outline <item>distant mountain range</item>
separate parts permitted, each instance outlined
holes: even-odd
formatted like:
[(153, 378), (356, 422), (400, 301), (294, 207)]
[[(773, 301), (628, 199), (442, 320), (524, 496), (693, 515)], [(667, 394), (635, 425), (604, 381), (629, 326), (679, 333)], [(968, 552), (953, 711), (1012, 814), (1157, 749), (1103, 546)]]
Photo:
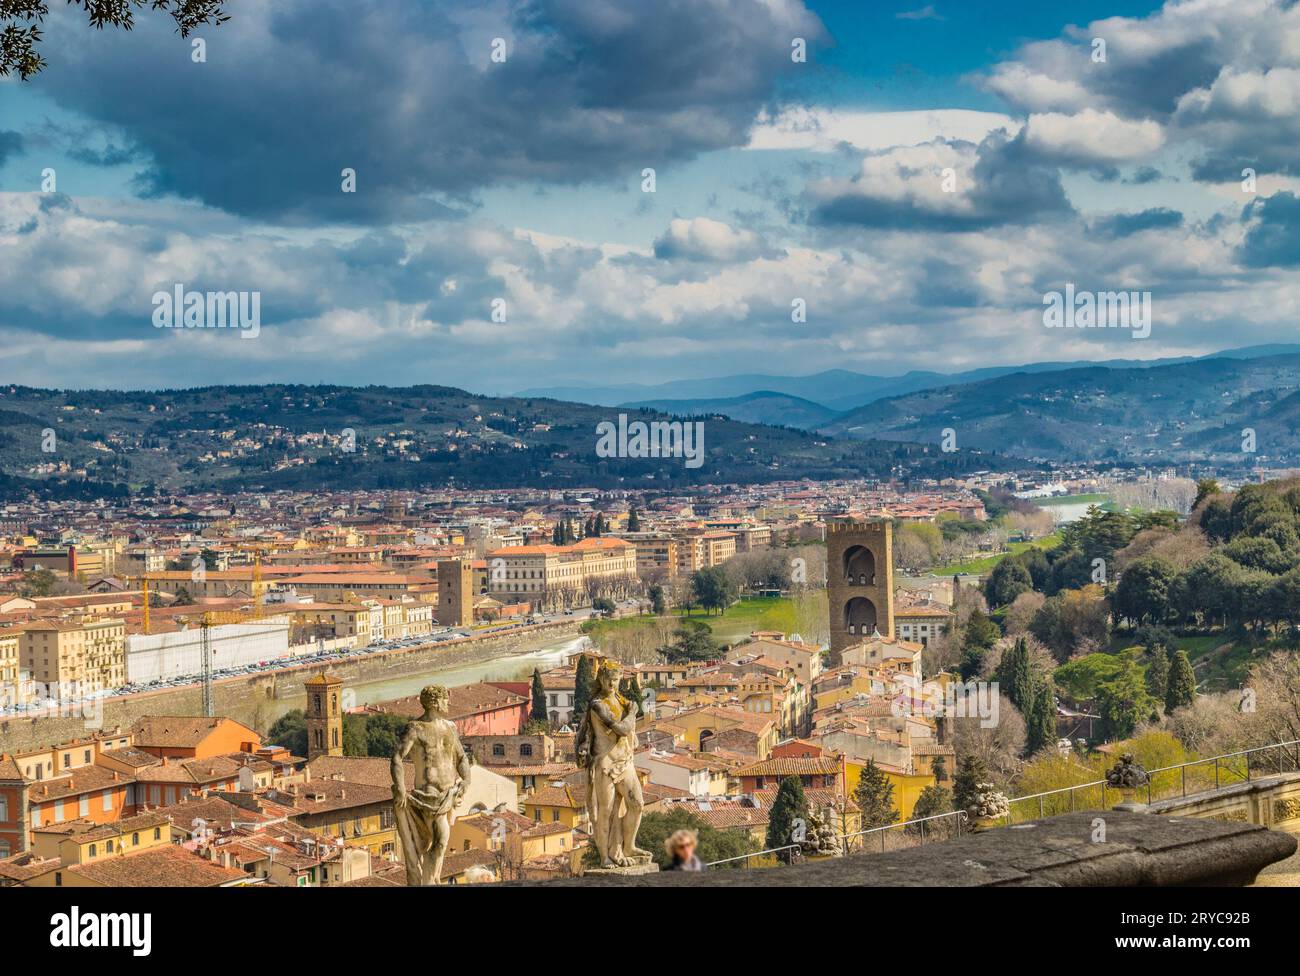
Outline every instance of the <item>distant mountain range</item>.
[(801, 397), (770, 391), (760, 391), (733, 398), (674, 400), (670, 399), (642, 401), (619, 405), (629, 409), (647, 409), (674, 415), (694, 415), (721, 414), (735, 420), (805, 429), (815, 429), (836, 419), (840, 412), (823, 405)]
[[(1207, 356), (1141, 360), (1045, 362), (1013, 366), (988, 367), (951, 374), (928, 371), (912, 371), (900, 376), (879, 376), (837, 369), (804, 376), (746, 374), (700, 379), (678, 380), (653, 385), (633, 384), (595, 387), (561, 386), (525, 390), (519, 396), (544, 397), (598, 405), (655, 404), (657, 408), (683, 414), (705, 413), (722, 409), (718, 402), (745, 413), (744, 420), (813, 428), (824, 422), (814, 411), (775, 398), (776, 393), (806, 401), (832, 412), (846, 412), (878, 400), (943, 387), (989, 380), (1016, 373), (1037, 373), (1102, 367), (1116, 369), (1146, 369), (1208, 359), (1252, 359), (1300, 353), (1300, 344), (1269, 344), (1227, 350)], [(763, 395), (756, 403), (748, 398)]]
[[(449, 387), (229, 386), (157, 391), (62, 391), (0, 386), (0, 497), (86, 498), (180, 489), (234, 490), (507, 487), (673, 489), (690, 485), (862, 477), (938, 477), (1059, 462), (1169, 463), (1208, 462), (1227, 468), (1300, 463), (1300, 349), (1300, 345), (1233, 350), (1215, 357), (1164, 362), (979, 370), (838, 411), (824, 397), (833, 376), (860, 387), (872, 378), (840, 371), (786, 381), (819, 386), (820, 399), (769, 388), (706, 398), (655, 397), (606, 406), (535, 397), (488, 397)], [(705, 421), (705, 448), (700, 465), (687, 467), (682, 458), (605, 457), (597, 451), (598, 425), (622, 414), (632, 421), (669, 421), (675, 416)], [(939, 451), (947, 427), (955, 432), (957, 453)], [(906, 385), (935, 373), (880, 381)]]
[[(818, 426), (821, 432), (842, 436), (938, 443), (946, 427), (956, 432), (957, 446), (1040, 460), (1212, 462), (1221, 465), (1249, 465), (1256, 462), (1292, 464), (1300, 460), (1300, 353), (1252, 358), (1214, 358), (1138, 369), (1094, 367), (1005, 375), (992, 380), (939, 387), (869, 403)], [(1253, 436), (1254, 453), (1243, 449)]]
[(597, 453), (598, 425), (628, 414), (628, 421), (672, 421), (665, 413), (529, 398), (487, 397), (448, 387), (366, 387), (260, 385), (155, 391), (62, 391), (0, 386), (0, 497), (82, 498), (190, 488), (220, 490), (340, 490), (386, 488), (502, 487), (670, 489), (693, 484), (751, 483), (789, 479), (884, 478), (897, 473), (941, 477), (1010, 463), (975, 453), (944, 455), (932, 446), (902, 443), (898, 436), (874, 443), (859, 433), (836, 440), (814, 432), (742, 422), (710, 412), (704, 423), (704, 448), (699, 466), (687, 466), (682, 458), (605, 457)]

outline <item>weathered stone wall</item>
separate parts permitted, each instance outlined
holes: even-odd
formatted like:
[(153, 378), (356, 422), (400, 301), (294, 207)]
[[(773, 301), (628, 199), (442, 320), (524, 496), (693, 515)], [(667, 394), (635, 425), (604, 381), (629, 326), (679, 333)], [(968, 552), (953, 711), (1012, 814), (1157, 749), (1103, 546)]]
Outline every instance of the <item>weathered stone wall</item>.
[(1225, 823), (1246, 823), (1294, 831), (1300, 824), (1300, 773), (1287, 772), (1269, 775), (1259, 775), (1257, 779), (1183, 797), (1155, 801), (1148, 809), (1152, 813), (1210, 819)]
[(900, 851), (837, 857), (796, 865), (744, 871), (718, 869), (701, 872), (666, 872), (634, 875), (602, 874), (544, 882), (512, 881), (506, 886), (735, 887), (794, 887), (812, 890), (839, 887), (995, 887), (1008, 886), (1095, 887), (1236, 886), (1251, 884), (1261, 869), (1296, 853), (1296, 837), (1252, 824), (1224, 823), (1208, 819), (1161, 816), (1115, 810), (1106, 813), (1106, 840), (1094, 841), (1096, 812), (1071, 813)]
[[(487, 637), (458, 640), (374, 654), (330, 663), (329, 670), (347, 682), (360, 683), (389, 679), (467, 665), (526, 652), (543, 640), (578, 635), (582, 621), (570, 620), (538, 625)], [(82, 714), (34, 718), (14, 718), (0, 722), (0, 752), (17, 752), (84, 737), (96, 728), (127, 727), (146, 715), (196, 715), (202, 712), (201, 686), (196, 685), (110, 699), (104, 703), (102, 718), (87, 719)], [(214, 685), (214, 711), (265, 732), (275, 710), (268, 703), (305, 697), (303, 683), (322, 668), (318, 663), (219, 680)]]

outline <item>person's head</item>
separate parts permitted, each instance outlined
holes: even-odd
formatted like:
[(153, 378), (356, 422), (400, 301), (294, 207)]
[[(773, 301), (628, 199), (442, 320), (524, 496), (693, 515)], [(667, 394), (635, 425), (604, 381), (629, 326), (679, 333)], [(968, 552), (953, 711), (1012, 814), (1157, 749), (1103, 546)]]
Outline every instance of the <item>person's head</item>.
[(694, 854), (697, 844), (697, 836), (694, 831), (687, 829), (679, 829), (667, 838), (665, 846), (669, 858), (676, 861), (689, 861)]
[(449, 697), (447, 689), (440, 685), (428, 685), (421, 690), (419, 698), (421, 706), (427, 711), (438, 713), (445, 713), (449, 706)]

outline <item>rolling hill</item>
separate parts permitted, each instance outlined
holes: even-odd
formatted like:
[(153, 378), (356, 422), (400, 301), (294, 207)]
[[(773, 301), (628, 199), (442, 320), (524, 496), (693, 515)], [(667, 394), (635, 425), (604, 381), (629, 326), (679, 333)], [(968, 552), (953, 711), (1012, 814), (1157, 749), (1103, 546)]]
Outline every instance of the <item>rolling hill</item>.
[[(834, 411), (849, 411), (881, 399), (896, 397), (925, 390), (995, 379), (1017, 373), (1039, 373), (1092, 368), (1145, 369), (1209, 359), (1249, 359), (1300, 354), (1300, 344), (1272, 344), (1231, 349), (1205, 356), (1144, 360), (1049, 362), (979, 368), (951, 374), (919, 370), (896, 376), (871, 375), (843, 369), (833, 369), (806, 376), (747, 374), (698, 379), (676, 380), (654, 385), (632, 384), (597, 387), (565, 386), (526, 390), (519, 396), (539, 396), (591, 404), (650, 403), (685, 414), (736, 408), (737, 401), (754, 394), (780, 394), (805, 400)], [(781, 419), (762, 422), (785, 423)]]
[(720, 414), (743, 422), (807, 429), (814, 429), (833, 420), (839, 413), (812, 400), (771, 391), (760, 391), (739, 397), (714, 399), (654, 400), (620, 405), (626, 408), (647, 409), (678, 416), (694, 416), (702, 414)]
[(55, 498), (188, 488), (235, 490), (472, 487), (572, 487), (665, 489), (699, 483), (746, 483), (805, 478), (884, 477), (895, 471), (938, 476), (1000, 465), (997, 458), (942, 455), (932, 447), (854, 438), (834, 439), (808, 431), (744, 423), (711, 413), (703, 418), (705, 449), (700, 467), (687, 467), (683, 459), (598, 457), (596, 425), (627, 413), (630, 421), (672, 420), (652, 410), (623, 410), (537, 398), (494, 398), (446, 387), (365, 387), (260, 385), (135, 392), (41, 390), (15, 386), (0, 387), (0, 496), (12, 497), (34, 491)]
[[(1139, 369), (1095, 367), (1032, 373), (1016, 373), (980, 382), (946, 386), (876, 401), (846, 413), (818, 429), (832, 435), (936, 443), (948, 426), (956, 430), (958, 446), (1040, 460), (1197, 461), (1236, 465), (1251, 461), (1291, 463), (1300, 460), (1300, 354), (1247, 358), (1213, 358)], [(1254, 429), (1258, 453), (1248, 457), (1242, 450), (1244, 428)]]

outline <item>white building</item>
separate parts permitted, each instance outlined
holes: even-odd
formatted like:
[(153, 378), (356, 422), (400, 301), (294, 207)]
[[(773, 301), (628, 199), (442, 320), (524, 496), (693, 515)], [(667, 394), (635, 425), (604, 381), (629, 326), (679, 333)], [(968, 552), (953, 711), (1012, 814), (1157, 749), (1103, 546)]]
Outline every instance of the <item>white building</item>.
[[(126, 669), (127, 681), (135, 685), (155, 680), (202, 676), (201, 628), (196, 625), (186, 629), (157, 634), (127, 636)], [(289, 616), (271, 616), (245, 623), (215, 625), (211, 628), (212, 666), (215, 671), (289, 657)]]

